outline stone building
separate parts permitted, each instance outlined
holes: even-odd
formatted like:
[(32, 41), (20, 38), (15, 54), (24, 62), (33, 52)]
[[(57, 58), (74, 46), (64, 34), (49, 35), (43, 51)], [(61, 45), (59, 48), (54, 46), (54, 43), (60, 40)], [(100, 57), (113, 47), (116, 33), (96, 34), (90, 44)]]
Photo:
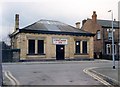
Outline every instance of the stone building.
[[(101, 57), (109, 59), (111, 59), (112, 51), (112, 32), (111, 34), (112, 26), (112, 21), (110, 20), (103, 20), (97, 19), (97, 15), (95, 11), (94, 10), (92, 17), (92, 19), (83, 20), (82, 30), (84, 30), (90, 32), (97, 35), (94, 36), (94, 49), (95, 57), (97, 58), (101, 58)], [(113, 23), (114, 39), (114, 47), (115, 51), (114, 52), (117, 59), (118, 57), (117, 58), (118, 54), (119, 49), (118, 51), (118, 45), (119, 37), (118, 39), (119, 35), (119, 29), (120, 31), (118, 24), (119, 24), (117, 20), (116, 22), (114, 19)]]
[(56, 60), (73, 59), (93, 59), (93, 55), (94, 51), (93, 49), (94, 47), (93, 40), (94, 34), (86, 32), (85, 31), (80, 29), (79, 26), (80, 24), (78, 23), (80, 22), (76, 23), (77, 28), (74, 27), (58, 21), (50, 20), (41, 20), (36, 22), (21, 29), (19, 29), (19, 16), (17, 13), (15, 20), (15, 31), (10, 35), (11, 39), (11, 47), (14, 48), (20, 49), (20, 60), (36, 60), (51, 59)]

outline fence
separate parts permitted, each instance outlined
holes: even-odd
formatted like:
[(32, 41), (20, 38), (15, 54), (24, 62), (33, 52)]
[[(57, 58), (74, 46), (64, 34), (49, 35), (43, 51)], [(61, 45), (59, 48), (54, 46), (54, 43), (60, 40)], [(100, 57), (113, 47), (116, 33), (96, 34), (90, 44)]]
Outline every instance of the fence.
[(2, 49), (2, 62), (18, 62), (20, 58), (20, 49)]

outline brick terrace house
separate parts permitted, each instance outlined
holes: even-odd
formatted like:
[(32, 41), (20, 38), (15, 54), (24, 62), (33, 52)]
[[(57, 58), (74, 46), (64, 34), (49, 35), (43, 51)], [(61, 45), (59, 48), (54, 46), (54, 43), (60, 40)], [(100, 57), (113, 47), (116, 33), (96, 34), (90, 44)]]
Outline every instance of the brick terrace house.
[[(82, 23), (83, 23), (82, 27), (82, 31), (83, 30), (90, 32), (97, 35), (94, 36), (94, 56), (97, 58), (103, 58), (101, 57), (105, 58), (110, 59), (112, 54), (112, 33), (111, 35), (112, 23), (111, 25), (112, 21), (108, 20), (101, 20), (97, 19), (97, 15), (95, 11), (94, 10), (92, 17), (92, 19), (83, 20)], [(117, 58), (118, 54), (118, 47), (119, 45), (118, 46), (119, 37), (118, 39), (119, 35), (119, 30), (120, 30), (118, 25), (119, 25), (118, 21), (114, 21), (113, 23), (114, 35), (114, 46), (115, 50), (114, 52), (117, 59), (118, 57)]]
[(52, 20), (41, 20), (36, 22), (21, 29), (19, 29), (19, 16), (17, 13), (15, 20), (15, 31), (10, 35), (11, 39), (11, 47), (14, 49), (20, 49), (20, 60), (35, 60), (52, 59), (56, 60), (73, 59), (93, 59), (94, 50), (92, 49), (94, 48), (93, 41), (94, 34), (86, 32), (83, 30), (79, 29), (80, 22), (76, 23), (77, 24), (77, 28), (61, 22)]

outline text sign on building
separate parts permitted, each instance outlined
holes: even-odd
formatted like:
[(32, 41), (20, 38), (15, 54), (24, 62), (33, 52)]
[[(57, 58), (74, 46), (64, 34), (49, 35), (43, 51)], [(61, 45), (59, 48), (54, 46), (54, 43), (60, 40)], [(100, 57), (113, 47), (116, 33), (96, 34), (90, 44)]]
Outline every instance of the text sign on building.
[(65, 39), (53, 38), (53, 44), (66, 45), (67, 43), (67, 39)]

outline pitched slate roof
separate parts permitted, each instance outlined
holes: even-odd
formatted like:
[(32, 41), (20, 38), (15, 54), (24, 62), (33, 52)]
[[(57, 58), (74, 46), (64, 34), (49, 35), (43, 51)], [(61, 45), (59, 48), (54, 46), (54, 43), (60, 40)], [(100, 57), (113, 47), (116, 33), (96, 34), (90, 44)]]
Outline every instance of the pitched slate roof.
[(76, 28), (61, 22), (52, 20), (41, 20), (37, 22), (35, 22), (35, 23), (28, 26), (22, 29), (27, 30), (35, 30), (48, 31), (52, 31), (65, 32), (76, 32), (79, 33), (77, 32), (82, 33), (88, 33), (80, 29), (78, 29)]
[[(112, 26), (112, 21), (108, 20), (97, 20), (97, 23), (101, 25), (102, 27), (107, 28), (111, 28)], [(119, 22), (117, 21), (113, 21), (113, 27), (118, 29), (119, 27)]]
[(31, 33), (46, 34), (53, 34), (66, 35), (81, 36), (94, 36), (95, 34), (90, 33), (80, 29), (78, 29), (74, 27), (58, 21), (50, 20), (42, 20), (38, 21), (21, 29), (19, 29), (15, 32), (14, 32), (9, 36), (11, 37), (19, 33)]
[(10, 37), (12, 37), (18, 34), (19, 33), (30, 33), (45, 34), (50, 34), (65, 35), (80, 36), (92, 36), (96, 35), (85, 31), (81, 29), (78, 29), (74, 27), (58, 21), (50, 20), (41, 20), (39, 21), (38, 21), (21, 29), (19, 29), (11, 34)]

